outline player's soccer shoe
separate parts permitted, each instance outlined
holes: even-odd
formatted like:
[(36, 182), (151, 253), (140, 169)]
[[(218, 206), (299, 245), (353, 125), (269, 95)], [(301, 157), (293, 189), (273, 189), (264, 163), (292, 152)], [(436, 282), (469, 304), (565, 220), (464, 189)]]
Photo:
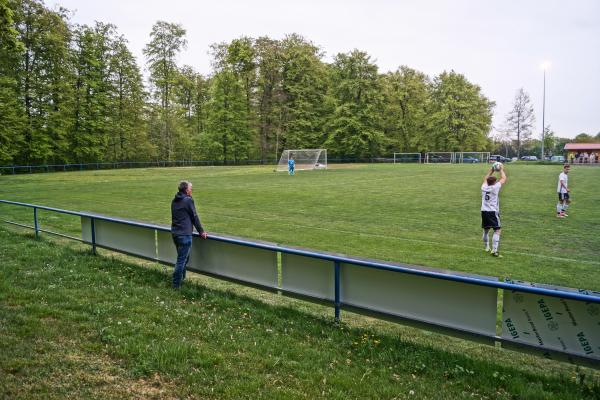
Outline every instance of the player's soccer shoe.
[(491, 254), (493, 257), (502, 258), (504, 257), (497, 252), (493, 252)]
[(565, 215), (561, 213), (559, 213), (555, 216), (557, 216), (557, 218), (565, 218)]
[(488, 246), (483, 250), (487, 253), (489, 253), (491, 250), (492, 249)]

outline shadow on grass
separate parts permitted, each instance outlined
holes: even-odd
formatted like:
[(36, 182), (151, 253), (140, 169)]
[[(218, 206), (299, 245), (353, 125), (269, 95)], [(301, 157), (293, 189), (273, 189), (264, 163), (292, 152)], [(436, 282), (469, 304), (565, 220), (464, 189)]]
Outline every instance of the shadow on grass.
[[(458, 345), (457, 353), (445, 349), (447, 337), (392, 325), (380, 330), (382, 322), (362, 319), (359, 325), (352, 322), (335, 323), (329, 316), (331, 309), (249, 289), (203, 277), (190, 276), (180, 291), (170, 289), (171, 269), (103, 251), (97, 257), (82, 247), (67, 246), (65, 242), (45, 239), (35, 240), (31, 234), (17, 234), (0, 229), (0, 252), (11, 261), (1, 268), (4, 294), (0, 295), (1, 315), (10, 328), (22, 325), (23, 331), (11, 330), (18, 338), (3, 364), (27, 355), (26, 342), (44, 334), (39, 329), (20, 323), (16, 314), (29, 313), (34, 319), (53, 318), (73, 328), (64, 335), (88, 336), (84, 346), (92, 351), (108, 354), (133, 377), (148, 377), (158, 373), (178, 382), (177, 395), (208, 395), (225, 398), (241, 398), (255, 392), (274, 398), (278, 392), (291, 397), (338, 397), (345, 394), (351, 397), (391, 397), (412, 391), (426, 398), (488, 397), (499, 398), (600, 398), (598, 374), (579, 369), (536, 370), (519, 368), (519, 354), (490, 349), (490, 353), (498, 355), (498, 362), (472, 354), (477, 345), (453, 339), (447, 341)], [(547, 367), (553, 365), (541, 359), (539, 366)], [(29, 273), (33, 278), (23, 279)]]

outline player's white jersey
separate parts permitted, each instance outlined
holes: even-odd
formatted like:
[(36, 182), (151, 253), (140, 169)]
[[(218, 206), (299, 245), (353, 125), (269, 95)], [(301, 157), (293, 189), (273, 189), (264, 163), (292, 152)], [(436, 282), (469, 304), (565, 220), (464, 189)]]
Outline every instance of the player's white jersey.
[(499, 212), (499, 193), (502, 183), (498, 182), (491, 186), (484, 182), (481, 187), (482, 193), (482, 200), (481, 211), (490, 211)]
[[(567, 193), (568, 183), (568, 175), (563, 172), (562, 171), (559, 175), (558, 181), (557, 192), (560, 193)], [(561, 181), (563, 181), (564, 185), (564, 187), (561, 186)]]

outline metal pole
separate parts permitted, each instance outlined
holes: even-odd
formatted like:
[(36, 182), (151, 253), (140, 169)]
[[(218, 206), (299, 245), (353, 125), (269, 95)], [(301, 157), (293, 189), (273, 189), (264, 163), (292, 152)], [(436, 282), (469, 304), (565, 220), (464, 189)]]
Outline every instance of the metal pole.
[(91, 234), (92, 246), (92, 250), (93, 254), (96, 254), (96, 247), (95, 228), (95, 220), (92, 216), (91, 221)]
[(334, 278), (335, 296), (334, 300), (335, 302), (335, 321), (339, 323), (340, 317), (340, 304), (341, 306), (340, 297), (340, 265), (339, 261), (335, 261), (334, 264), (335, 280)]
[(546, 88), (545, 81), (546, 81), (545, 77), (546, 73), (546, 69), (544, 67), (543, 80), (543, 107), (542, 128), (542, 132), (541, 153), (541, 159), (543, 162), (544, 158), (544, 148), (545, 128), (545, 86)]
[(34, 214), (34, 223), (35, 237), (38, 238), (39, 238), (39, 232), (40, 234), (38, 221), (37, 214), (37, 207), (35, 207), (33, 208)]

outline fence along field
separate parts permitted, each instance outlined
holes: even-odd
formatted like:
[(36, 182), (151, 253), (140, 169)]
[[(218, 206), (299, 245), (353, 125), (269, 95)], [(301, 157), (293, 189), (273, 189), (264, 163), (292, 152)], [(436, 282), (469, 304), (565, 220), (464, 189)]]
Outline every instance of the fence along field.
[[(588, 323), (581, 323), (582, 315), (585, 320), (587, 314), (593, 317), (593, 304), (587, 308), (578, 306), (573, 304), (570, 305), (565, 303), (564, 297), (571, 297), (568, 293), (562, 293), (564, 299), (555, 301), (550, 299), (538, 298), (533, 299), (526, 295), (527, 291), (526, 288), (524, 292), (518, 290), (514, 293), (505, 291), (504, 303), (505, 315), (503, 315), (503, 327), (502, 338), (496, 338), (496, 340), (506, 340), (509, 345), (512, 339), (521, 340), (521, 345), (528, 342), (523, 338), (524, 335), (529, 335), (531, 332), (521, 332), (520, 337), (517, 326), (524, 327), (522, 326), (531, 325), (535, 334), (532, 337), (534, 341), (537, 341), (539, 346), (543, 346), (548, 340), (548, 334), (553, 337), (552, 331), (557, 331), (561, 327), (563, 327), (563, 331), (561, 331), (561, 337), (570, 336), (565, 334), (564, 328), (566, 320), (557, 322), (559, 320), (558, 315), (554, 322), (551, 318), (545, 333), (541, 326), (540, 322), (543, 322), (545, 327), (546, 321), (537, 321), (537, 328), (535, 327), (531, 317), (532, 311), (530, 310), (539, 308), (544, 310), (545, 314), (544, 318), (548, 319), (548, 314), (552, 318), (551, 306), (556, 310), (559, 306), (569, 310), (568, 314), (572, 320), (576, 313), (579, 320), (579, 327), (584, 326)], [(564, 348), (561, 350), (570, 349), (566, 352), (572, 355), (577, 355), (571, 351), (575, 345), (582, 352), (583, 358), (589, 358), (587, 356), (594, 358), (595, 345), (593, 343), (596, 338), (590, 336), (589, 332), (593, 332), (593, 329), (590, 324), (586, 330), (569, 335), (574, 337), (576, 341), (568, 345), (566, 345), (564, 340), (558, 343), (553, 343), (552, 339), (547, 345), (546, 349), (554, 349), (559, 350), (561, 345)], [(386, 313), (398, 316), (398, 314), (390, 305), (380, 304), (376, 307), (371, 304), (369, 303), (375, 300), (372, 298), (359, 302), (360, 306), (353, 308), (379, 312), (383, 311), (376, 308), (383, 308), (384, 315)], [(411, 310), (404, 310), (404, 316), (401, 311), (399, 316), (404, 317), (409, 316), (409, 319), (415, 320), (420, 322), (431, 323), (431, 315), (428, 317), (419, 315), (411, 314)], [(115, 248), (114, 243), (127, 243), (126, 238), (121, 235), (119, 240), (108, 241), (114, 245), (108, 247)], [(524, 309), (522, 304), (529, 304), (529, 310), (523, 314), (518, 308)], [(494, 313), (488, 313), (489, 315), (494, 317), (491, 321), (495, 321), (495, 307), (496, 301), (490, 302), (494, 307)], [(486, 330), (486, 336), (493, 336), (493, 331), (496, 329), (491, 328)], [(375, 286), (380, 286), (389, 281), (389, 276)], [(213, 273), (219, 274), (218, 264), (213, 267)], [(135, 251), (129, 251), (132, 249), (123, 248), (119, 249), (128, 253), (135, 253)], [(239, 279), (241, 277), (234, 274), (228, 278), (243, 280), (245, 279)], [(300, 294), (307, 295), (307, 290), (300, 288)], [(339, 281), (336, 285), (336, 292), (339, 297)], [(352, 299), (344, 305), (352, 307)], [(440, 321), (436, 321), (438, 325), (447, 328), (444, 323), (440, 323)], [(339, 305), (341, 301), (338, 299), (333, 299), (329, 298), (329, 300), (336, 300), (335, 303)], [(594, 302), (594, 298), (583, 298), (592, 303)], [(308, 289), (308, 295), (312, 294), (314, 295), (313, 289)], [(353, 269), (345, 266), (344, 271), (350, 271)], [(366, 292), (365, 291), (355, 289), (356, 293)], [(156, 254), (156, 252), (151, 249), (149, 254)], [(519, 304), (517, 308), (511, 306), (511, 304)], [(539, 301), (543, 302), (543, 306), (538, 306)], [(465, 331), (473, 331), (468, 328), (461, 330)], [(90, 241), (90, 237), (87, 237), (87, 241)], [(163, 246), (163, 248), (171, 248), (167, 246)], [(197, 270), (203, 270), (200, 268), (196, 267)], [(323, 294), (317, 297), (323, 297)], [(396, 308), (399, 303), (395, 304)], [(166, 261), (164, 257), (162, 261)], [(350, 272), (346, 272), (346, 274), (350, 274)], [(456, 324), (454, 328), (458, 328)], [(294, 282), (291, 282), (293, 287)], [(160, 240), (159, 242), (159, 249), (160, 247)], [(336, 275), (331, 274), (332, 277)], [(541, 338), (543, 334), (545, 337)], [(459, 323), (458, 327), (461, 328)], [(107, 237), (105, 232), (105, 238)], [(353, 301), (356, 303), (356, 299)]]

